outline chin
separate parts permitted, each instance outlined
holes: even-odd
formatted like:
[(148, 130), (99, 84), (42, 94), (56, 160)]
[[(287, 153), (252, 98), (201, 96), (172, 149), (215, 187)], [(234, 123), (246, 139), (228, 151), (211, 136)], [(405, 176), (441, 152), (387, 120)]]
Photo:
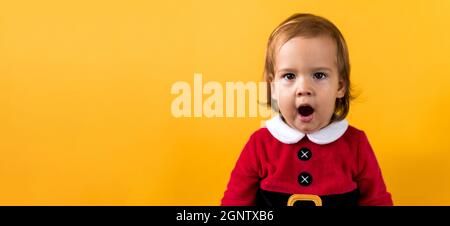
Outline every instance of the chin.
[(313, 125), (308, 125), (311, 123), (306, 124), (304, 123), (298, 122), (295, 124), (295, 128), (301, 132), (304, 133), (310, 133), (314, 132), (319, 129), (317, 127)]

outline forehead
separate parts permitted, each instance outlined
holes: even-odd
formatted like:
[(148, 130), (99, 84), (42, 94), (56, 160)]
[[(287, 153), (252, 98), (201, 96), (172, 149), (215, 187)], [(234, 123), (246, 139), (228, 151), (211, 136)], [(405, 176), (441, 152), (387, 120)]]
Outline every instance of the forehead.
[(337, 51), (336, 44), (332, 38), (328, 36), (322, 35), (323, 36), (311, 37), (300, 37), (302, 36), (295, 37), (282, 44), (275, 56), (275, 66), (276, 70), (287, 68), (304, 69), (325, 67), (333, 69), (337, 69)]

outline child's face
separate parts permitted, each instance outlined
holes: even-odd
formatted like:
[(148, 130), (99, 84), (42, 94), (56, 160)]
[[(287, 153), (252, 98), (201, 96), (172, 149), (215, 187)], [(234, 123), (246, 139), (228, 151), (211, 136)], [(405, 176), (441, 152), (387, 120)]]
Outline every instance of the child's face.
[(342, 98), (345, 93), (345, 85), (338, 75), (336, 45), (332, 38), (326, 36), (320, 36), (311, 38), (301, 37), (295, 37), (286, 42), (280, 49), (275, 58), (275, 78), (271, 85), (272, 91), (272, 98), (276, 100), (282, 115), (290, 126), (299, 130), (304, 133), (312, 133), (328, 125), (334, 112), (336, 98)]

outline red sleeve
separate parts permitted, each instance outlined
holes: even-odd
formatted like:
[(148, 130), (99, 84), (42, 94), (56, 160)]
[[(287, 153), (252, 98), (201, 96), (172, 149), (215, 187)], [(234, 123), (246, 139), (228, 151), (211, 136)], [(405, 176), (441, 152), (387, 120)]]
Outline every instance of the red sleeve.
[(255, 134), (253, 134), (243, 149), (237, 162), (233, 170), (232, 169), (231, 177), (228, 183), (228, 185), (221, 202), (221, 205), (226, 206), (247, 206), (256, 205), (255, 200), (257, 191), (259, 187), (259, 172), (260, 164), (258, 160), (257, 153)]
[(390, 194), (387, 190), (382, 176), (381, 170), (379, 166), (374, 152), (364, 132), (360, 132), (360, 136), (358, 150), (358, 157), (357, 164), (358, 172), (356, 178), (361, 195), (359, 202), (360, 205), (379, 206), (389, 206), (394, 205)]

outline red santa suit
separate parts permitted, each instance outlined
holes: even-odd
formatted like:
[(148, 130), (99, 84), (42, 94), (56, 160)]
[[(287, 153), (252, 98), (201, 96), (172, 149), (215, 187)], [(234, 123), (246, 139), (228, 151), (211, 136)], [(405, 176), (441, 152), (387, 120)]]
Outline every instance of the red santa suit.
[(289, 197), (294, 194), (309, 194), (319, 196), (322, 200), (324, 206), (359, 205), (393, 205), (391, 195), (387, 192), (380, 168), (378, 164), (374, 153), (364, 132), (348, 125), (347, 120), (334, 122), (320, 130), (310, 134), (305, 134), (287, 125), (279, 115), (266, 122), (266, 127), (260, 129), (253, 133), (243, 149), (233, 170), (221, 204), (237, 206), (244, 205), (264, 205), (273, 206), (286, 205)]

